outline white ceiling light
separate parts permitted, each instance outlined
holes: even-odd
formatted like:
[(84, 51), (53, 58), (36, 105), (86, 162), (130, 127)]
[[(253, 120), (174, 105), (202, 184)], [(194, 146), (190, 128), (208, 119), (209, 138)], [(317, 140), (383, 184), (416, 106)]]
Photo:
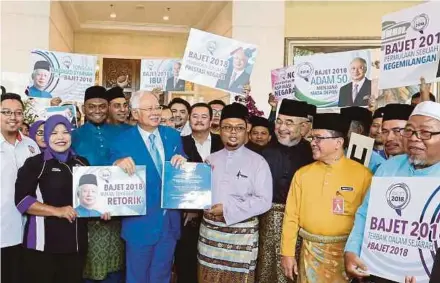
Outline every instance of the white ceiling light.
[(110, 14), (110, 18), (114, 18), (113, 19), (117, 17), (116, 13), (114, 12), (113, 7), (114, 7), (112, 3), (110, 6), (112, 11)]
[(167, 8), (167, 13), (165, 13), (164, 17), (163, 15), (163, 20), (166, 21), (170, 20), (169, 19), (169, 16), (170, 8)]

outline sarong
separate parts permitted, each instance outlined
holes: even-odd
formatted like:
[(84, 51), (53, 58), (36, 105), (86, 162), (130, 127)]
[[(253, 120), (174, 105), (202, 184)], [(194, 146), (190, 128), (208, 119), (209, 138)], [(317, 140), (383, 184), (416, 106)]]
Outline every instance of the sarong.
[(198, 283), (253, 283), (255, 280), (255, 274), (256, 262), (258, 254), (258, 218), (254, 217), (246, 221), (234, 225), (226, 226), (222, 217), (215, 218), (205, 213), (200, 228), (200, 235), (198, 245)]
[(120, 220), (111, 220), (107, 222), (101, 221), (89, 221), (88, 230), (89, 237), (88, 242), (89, 244), (87, 257), (83, 275), (85, 279), (98, 280), (104, 280), (109, 273), (116, 272), (122, 270), (124, 266), (124, 243), (120, 236), (121, 230), (121, 224)]
[[(285, 204), (276, 204), (274, 203), (269, 211), (260, 216), (259, 235), (259, 241), (258, 256), (256, 281), (259, 283), (288, 283), (296, 282), (287, 278), (284, 274), (281, 265), (281, 260), (280, 249), (282, 226), (285, 208)], [(302, 239), (299, 236), (296, 246), (296, 256), (297, 262), (299, 258)]]
[(348, 236), (324, 236), (311, 234), (300, 228), (299, 234), (303, 239), (301, 250), (301, 257), (299, 263), (299, 274), (297, 282), (302, 283), (347, 283), (349, 280), (345, 272), (344, 257), (344, 249)]

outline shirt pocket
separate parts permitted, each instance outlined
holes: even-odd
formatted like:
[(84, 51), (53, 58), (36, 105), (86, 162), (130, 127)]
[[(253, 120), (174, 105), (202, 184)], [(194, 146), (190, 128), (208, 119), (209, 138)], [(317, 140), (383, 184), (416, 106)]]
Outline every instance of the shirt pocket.
[(339, 195), (343, 197), (344, 201), (344, 215), (355, 215), (356, 211), (360, 204), (360, 198), (358, 190), (353, 186), (351, 186), (352, 190), (339, 190)]

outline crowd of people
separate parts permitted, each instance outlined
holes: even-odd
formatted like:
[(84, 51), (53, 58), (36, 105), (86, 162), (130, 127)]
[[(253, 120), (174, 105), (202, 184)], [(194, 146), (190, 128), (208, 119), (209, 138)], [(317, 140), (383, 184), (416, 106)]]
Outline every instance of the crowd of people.
[[(340, 113), (317, 113), (316, 106), (284, 98), (279, 106), (273, 95), (269, 95), (270, 113), (268, 117), (251, 116), (246, 106), (240, 103), (226, 104), (222, 99), (190, 105), (185, 99), (175, 98), (167, 105), (160, 105), (156, 92), (139, 91), (126, 98), (121, 88), (115, 87), (107, 90), (100, 85), (86, 89), (82, 111), (85, 120), (77, 119), (78, 129), (73, 129), (70, 121), (58, 114), (28, 126), (24, 121), (24, 104), (19, 94), (4, 93), (1, 97), (1, 281), (11, 283), (81, 283), (101, 282), (106, 283), (252, 283), (297, 282), (301, 283), (392, 282), (371, 275), (360, 257), (369, 199), (369, 189), (373, 176), (440, 176), (440, 106), (426, 88), (414, 96), (413, 105), (389, 104), (372, 112), (366, 108), (354, 106), (342, 108)], [(143, 216), (113, 217), (108, 213), (96, 218), (78, 218), (73, 205), (72, 169), (76, 166), (120, 166), (128, 174), (133, 174), (136, 165), (147, 165), (147, 214)], [(162, 165), (169, 160), (175, 167), (187, 162), (205, 162), (212, 167), (212, 208), (205, 210), (169, 210), (161, 208)], [(345, 156), (352, 132), (376, 139), (369, 167)], [(440, 269), (438, 255), (429, 282), (440, 282)], [(412, 274), (406, 274), (405, 283), (416, 283)], [(97, 181), (84, 180), (84, 184)]]

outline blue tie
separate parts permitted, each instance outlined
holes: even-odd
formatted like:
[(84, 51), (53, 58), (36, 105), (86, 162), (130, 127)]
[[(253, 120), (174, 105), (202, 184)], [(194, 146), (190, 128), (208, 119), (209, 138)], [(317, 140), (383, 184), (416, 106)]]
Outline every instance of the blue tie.
[(149, 136), (150, 148), (150, 154), (155, 164), (155, 165), (160, 177), (162, 177), (162, 168), (163, 164), (162, 161), (158, 148), (156, 147), (155, 140), (156, 136), (154, 134), (150, 134)]

